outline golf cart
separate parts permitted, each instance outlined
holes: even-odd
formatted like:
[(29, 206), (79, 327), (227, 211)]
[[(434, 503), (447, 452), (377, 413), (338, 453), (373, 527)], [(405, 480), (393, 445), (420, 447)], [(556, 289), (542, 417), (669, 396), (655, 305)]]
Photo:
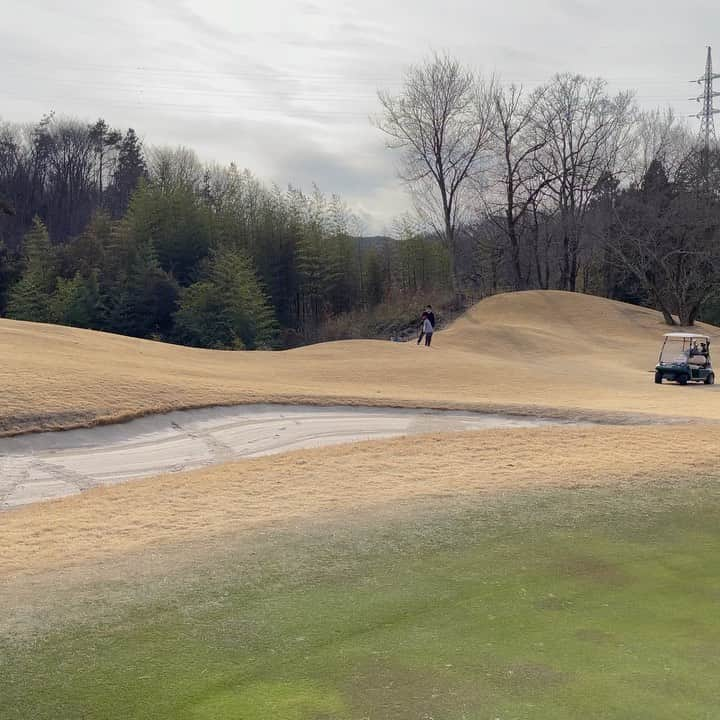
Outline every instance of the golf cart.
[(683, 385), (690, 381), (699, 382), (710, 385), (714, 384), (715, 378), (710, 355), (710, 337), (700, 334), (675, 332), (665, 334), (658, 362), (655, 369), (655, 383), (660, 384), (664, 379), (678, 382)]

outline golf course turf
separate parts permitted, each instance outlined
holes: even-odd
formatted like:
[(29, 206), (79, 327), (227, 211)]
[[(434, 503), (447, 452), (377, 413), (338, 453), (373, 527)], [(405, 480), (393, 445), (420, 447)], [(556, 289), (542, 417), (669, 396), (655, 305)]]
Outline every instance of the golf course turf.
[[(566, 426), (423, 435), (290, 453), (135, 481), (0, 513), (0, 720), (716, 720), (720, 703), (720, 424), (719, 387), (654, 385), (651, 371), (664, 327), (657, 312), (569, 292), (528, 292), (490, 297), (438, 335), (429, 351), (410, 344), (365, 341), (332, 343), (280, 353), (238, 353), (197, 350), (66, 328), (0, 320), (0, 381), (6, 390), (0, 410), (0, 435), (94, 425), (180, 408), (251, 402), (445, 407), (566, 418)], [(619, 424), (572, 425), (579, 418)]]
[(715, 718), (720, 670), (720, 497), (713, 477), (689, 483), (665, 482), (621, 487), (544, 490), (489, 496), (481, 503), (447, 501), (405, 510), (402, 516), (360, 517), (345, 522), (303, 523), (240, 539), (230, 536), (198, 553), (166, 548), (155, 569), (140, 580), (132, 572), (104, 580), (102, 568), (71, 590), (74, 598), (66, 607), (61, 593), (49, 624), (4, 637), (0, 646), (1, 718), (129, 718), (305, 720), (323, 718), (486, 718), (556, 720), (576, 718)]

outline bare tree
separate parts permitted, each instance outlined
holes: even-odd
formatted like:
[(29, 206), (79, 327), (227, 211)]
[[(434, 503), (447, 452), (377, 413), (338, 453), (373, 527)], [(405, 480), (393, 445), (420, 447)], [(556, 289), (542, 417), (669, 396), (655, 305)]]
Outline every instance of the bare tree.
[(543, 192), (551, 180), (543, 176), (537, 158), (537, 153), (544, 148), (548, 141), (546, 134), (538, 122), (536, 113), (545, 91), (541, 88), (524, 99), (522, 87), (512, 86), (497, 89), (494, 95), (494, 103), (497, 121), (492, 132), (498, 145), (500, 198), (496, 207), (492, 202), (488, 214), (491, 220), (499, 226), (506, 236), (509, 244), (510, 258), (515, 288), (523, 290), (528, 286), (528, 273), (523, 270), (521, 259), (521, 228), (528, 213), (533, 207), (539, 194)]
[(90, 138), (96, 157), (97, 189), (99, 197), (100, 205), (103, 205), (104, 181), (106, 176), (111, 174), (112, 164), (113, 159), (119, 145), (122, 140), (122, 133), (109, 127), (105, 120), (101, 118), (94, 125), (90, 126), (89, 131)]
[(672, 177), (687, 157), (694, 143), (694, 139), (685, 122), (678, 119), (671, 107), (663, 109), (657, 109), (641, 112), (638, 117), (636, 128), (637, 143), (635, 156), (632, 163), (630, 181), (639, 185), (653, 161), (660, 161), (668, 174)]
[(4, 195), (16, 211), (15, 219), (9, 222), (6, 236), (14, 248), (20, 244), (35, 215), (39, 215), (46, 224), (54, 242), (61, 243), (82, 232), (103, 198), (103, 178), (107, 176), (109, 167), (109, 146), (117, 137), (102, 121), (91, 127), (82, 122), (66, 118), (58, 118), (51, 112), (33, 126), (0, 126), (0, 194)]
[(151, 148), (148, 154), (148, 170), (151, 181), (164, 191), (180, 187), (197, 190), (200, 186), (203, 175), (203, 168), (194, 150), (181, 146), (174, 148), (165, 146)]
[(552, 277), (551, 268), (551, 254), (555, 239), (557, 208), (547, 201), (546, 182), (544, 177), (538, 176), (536, 180), (537, 185), (542, 184), (544, 189), (531, 193), (530, 211), (529, 215), (530, 223), (530, 238), (529, 242), (531, 259), (534, 271), (537, 287), (541, 289), (550, 289)]
[(614, 175), (623, 172), (633, 153), (635, 137), (632, 131), (635, 108), (632, 93), (625, 92), (611, 98), (605, 93), (605, 82), (599, 78), (591, 79), (578, 75), (557, 75), (547, 87), (539, 107), (539, 115), (547, 134), (547, 143), (541, 156), (544, 176), (550, 179), (549, 187), (558, 206), (562, 230), (561, 289), (576, 290), (582, 236), (585, 217), (598, 182), (609, 173)]
[(44, 187), (48, 209), (47, 226), (51, 236), (67, 237), (79, 234), (86, 226), (93, 212), (96, 195), (93, 146), (89, 127), (84, 123), (68, 118), (52, 120), (47, 129), (48, 136), (44, 138), (47, 164)]
[(717, 285), (720, 274), (720, 252), (718, 244), (720, 233), (720, 204), (697, 195), (694, 186), (684, 187), (685, 178), (678, 173), (674, 179), (669, 178), (661, 162), (655, 159), (650, 165), (641, 184), (625, 191), (620, 197), (615, 214), (615, 228), (611, 249), (619, 264), (636, 278), (662, 313), (667, 324), (675, 324), (674, 314), (682, 326), (692, 326), (704, 303), (717, 292)]
[[(411, 67), (405, 74), (402, 90), (398, 96), (380, 90), (378, 94), (384, 112), (376, 125), (389, 136), (388, 147), (403, 150), (401, 177), (409, 185), (419, 208), (445, 242), (452, 258), (454, 254), (457, 229), (464, 210), (463, 193), (470, 179), (478, 177), (484, 170), (483, 152), (491, 144), (494, 115), (492, 101), (492, 80), (487, 84), (477, 75), (449, 56), (436, 54), (423, 64)], [(456, 276), (453, 258), (452, 274)]]

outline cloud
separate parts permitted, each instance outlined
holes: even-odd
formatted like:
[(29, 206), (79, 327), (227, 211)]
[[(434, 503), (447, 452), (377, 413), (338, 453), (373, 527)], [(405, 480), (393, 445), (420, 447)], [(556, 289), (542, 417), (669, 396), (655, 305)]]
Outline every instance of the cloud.
[(127, 0), (123, 4), (76, 0), (61, 6), (53, 0), (27, 0), (13, 4), (12, 23), (0, 27), (5, 73), (0, 93), (3, 117), (16, 121), (35, 121), (50, 109), (89, 121), (103, 115), (114, 126), (135, 128), (148, 142), (181, 144), (195, 148), (201, 158), (226, 163), (234, 160), (268, 180), (307, 186), (314, 181), (327, 192), (340, 192), (378, 229), (411, 206), (394, 170), (395, 158), (367, 121), (377, 111), (376, 88), (398, 89), (404, 66), (422, 60), (432, 50), (448, 50), (470, 65), (499, 73), (501, 79), (531, 87), (561, 70), (608, 77), (612, 88), (637, 87), (640, 101), (647, 106), (673, 104), (681, 116), (695, 110), (686, 81), (702, 73), (708, 28), (720, 26), (720, 7), (698, 0), (687, 2), (680, 13), (670, 0), (658, 0), (650, 14), (641, 6), (610, 0), (601, 5), (591, 0), (561, 0), (547, 5), (528, 0), (505, 3), (487, 0), (453, 0), (449, 7), (434, 0), (414, 0), (413, 4), (381, 0)]
[(238, 44), (251, 38), (249, 33), (235, 30), (216, 22), (192, 8), (186, 0), (145, 0), (146, 4), (167, 19), (181, 25), (192, 34), (196, 43), (201, 38), (210, 46), (215, 46), (219, 43), (238, 47)]

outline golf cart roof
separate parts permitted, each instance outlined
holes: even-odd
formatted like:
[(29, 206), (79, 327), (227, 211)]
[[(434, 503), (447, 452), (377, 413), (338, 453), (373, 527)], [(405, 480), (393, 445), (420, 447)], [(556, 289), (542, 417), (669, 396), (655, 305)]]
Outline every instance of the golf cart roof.
[(670, 338), (698, 339), (709, 340), (709, 336), (703, 334), (689, 333), (675, 332), (670, 333), (666, 333), (663, 337)]

